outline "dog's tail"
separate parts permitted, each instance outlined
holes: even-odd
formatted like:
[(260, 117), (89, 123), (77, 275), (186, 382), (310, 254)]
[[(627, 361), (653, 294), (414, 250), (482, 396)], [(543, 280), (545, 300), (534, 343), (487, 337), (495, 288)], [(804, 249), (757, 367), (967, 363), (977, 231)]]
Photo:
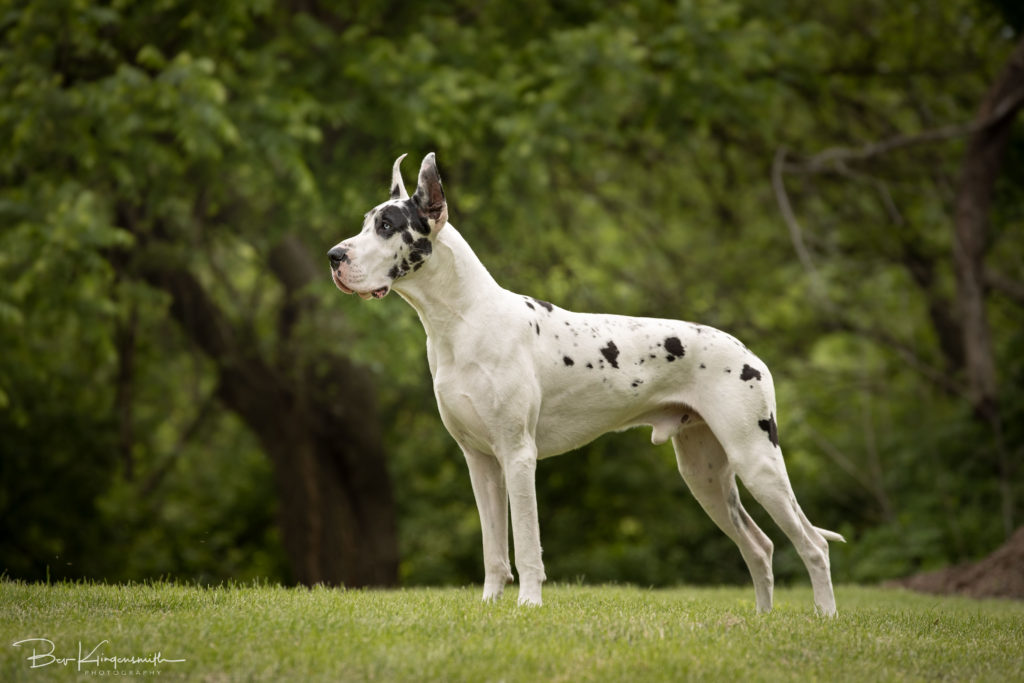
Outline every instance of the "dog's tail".
[(823, 536), (826, 540), (834, 542), (839, 542), (846, 543), (845, 538), (841, 535), (835, 532), (828, 530), (816, 527), (814, 527), (817, 532)]

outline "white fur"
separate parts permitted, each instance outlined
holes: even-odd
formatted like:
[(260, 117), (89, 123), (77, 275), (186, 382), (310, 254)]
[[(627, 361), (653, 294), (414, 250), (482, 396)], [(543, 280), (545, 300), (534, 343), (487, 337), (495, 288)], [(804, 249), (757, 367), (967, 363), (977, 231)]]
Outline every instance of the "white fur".
[[(758, 611), (768, 611), (772, 606), (772, 541), (753, 522), (740, 503), (736, 475), (767, 510), (795, 545), (811, 577), (816, 608), (825, 615), (835, 614), (827, 540), (843, 540), (838, 534), (812, 527), (797, 503), (788, 480), (780, 448), (769, 438), (777, 415), (773, 384), (767, 367), (735, 338), (711, 327), (664, 319), (573, 313), (500, 288), (456, 229), (445, 221), (446, 207), (439, 221), (430, 221), (433, 251), (420, 269), (393, 281), (390, 286), (417, 311), (427, 334), (427, 355), (442, 423), (461, 447), (468, 464), (482, 525), (485, 576), (483, 600), (500, 597), (505, 584), (513, 580), (508, 553), (507, 510), (510, 508), (519, 577), (519, 604), (541, 605), (541, 584), (545, 580), (535, 491), (536, 460), (574, 449), (609, 431), (650, 424), (654, 444), (673, 440), (679, 471), (708, 515), (738, 546), (754, 581)], [(390, 249), (382, 248), (372, 228), (341, 244), (352, 257), (347, 269), (335, 272), (335, 281), (342, 289), (366, 292), (388, 284), (383, 275)], [(419, 185), (429, 182), (430, 167), (437, 176), (432, 154), (422, 164)], [(363, 290), (337, 273), (358, 273)]]

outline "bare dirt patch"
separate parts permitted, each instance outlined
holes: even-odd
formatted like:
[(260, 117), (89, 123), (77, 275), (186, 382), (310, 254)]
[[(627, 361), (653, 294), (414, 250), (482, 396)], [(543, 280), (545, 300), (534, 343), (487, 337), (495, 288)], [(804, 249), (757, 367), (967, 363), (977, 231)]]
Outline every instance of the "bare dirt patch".
[(886, 586), (901, 587), (916, 591), (935, 594), (958, 594), (978, 598), (1003, 598), (1024, 599), (1024, 527), (1020, 527), (1006, 543), (987, 557), (977, 562), (956, 565), (943, 569), (919, 574), (901, 579), (885, 582)]

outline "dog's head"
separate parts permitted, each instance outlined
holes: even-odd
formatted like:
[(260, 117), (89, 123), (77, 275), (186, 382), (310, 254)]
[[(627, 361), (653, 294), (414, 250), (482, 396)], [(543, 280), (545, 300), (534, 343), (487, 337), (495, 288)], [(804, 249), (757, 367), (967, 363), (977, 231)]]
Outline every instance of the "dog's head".
[(433, 240), (447, 222), (447, 206), (434, 154), (430, 153), (424, 158), (419, 172), (417, 190), (409, 197), (400, 174), (400, 164), (405, 155), (398, 158), (393, 165), (390, 199), (370, 210), (365, 216), (360, 233), (339, 243), (328, 251), (334, 283), (342, 292), (359, 294), (363, 298), (382, 298), (388, 294), (395, 282), (419, 270), (429, 258), (433, 250)]

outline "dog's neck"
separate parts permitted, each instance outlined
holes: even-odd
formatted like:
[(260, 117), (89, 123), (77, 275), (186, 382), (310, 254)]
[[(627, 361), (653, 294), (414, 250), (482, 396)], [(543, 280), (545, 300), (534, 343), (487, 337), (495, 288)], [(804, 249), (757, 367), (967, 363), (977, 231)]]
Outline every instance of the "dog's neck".
[(502, 289), (489, 273), (468, 244), (451, 224), (446, 224), (439, 232), (433, 243), (433, 251), (420, 270), (408, 275), (392, 288), (416, 310), (428, 336), (436, 340), (450, 336), (454, 326), (469, 319), (482, 306), (491, 307)]

